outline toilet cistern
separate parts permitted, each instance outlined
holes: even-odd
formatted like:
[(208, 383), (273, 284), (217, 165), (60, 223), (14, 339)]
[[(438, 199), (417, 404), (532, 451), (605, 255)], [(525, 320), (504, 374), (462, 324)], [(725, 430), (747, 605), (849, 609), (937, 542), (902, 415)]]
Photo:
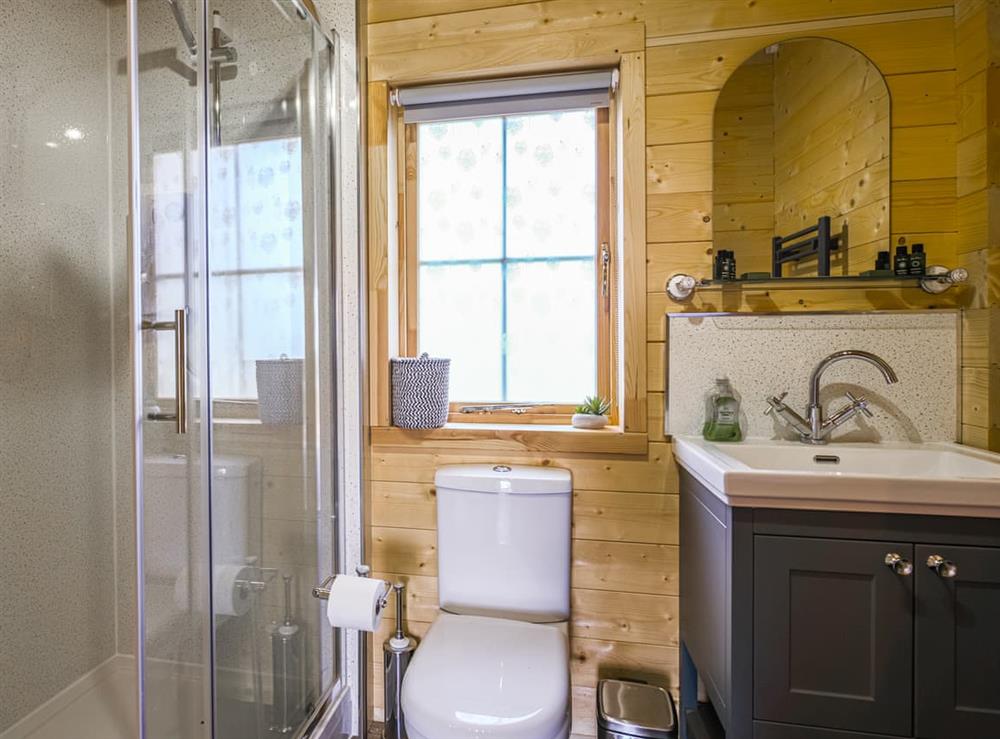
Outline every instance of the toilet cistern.
[(828, 418), (824, 418), (823, 408), (819, 398), (821, 378), (825, 371), (834, 364), (849, 359), (857, 359), (873, 365), (880, 370), (887, 384), (894, 384), (898, 382), (898, 377), (890, 365), (882, 358), (872, 353), (861, 350), (842, 350), (829, 355), (820, 361), (812, 371), (809, 381), (809, 400), (807, 408), (807, 419), (801, 416), (783, 402), (788, 392), (767, 398), (768, 407), (767, 413), (775, 415), (798, 433), (801, 443), (820, 445), (828, 443), (828, 436), (835, 429), (860, 412), (869, 417), (873, 416), (864, 397), (859, 398), (847, 391), (846, 396), (850, 402)]

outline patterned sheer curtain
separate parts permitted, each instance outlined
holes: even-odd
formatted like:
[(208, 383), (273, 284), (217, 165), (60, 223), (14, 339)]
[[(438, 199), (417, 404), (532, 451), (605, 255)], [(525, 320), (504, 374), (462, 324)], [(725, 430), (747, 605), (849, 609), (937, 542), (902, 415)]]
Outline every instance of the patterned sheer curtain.
[(419, 351), (452, 358), (451, 395), (453, 401), (508, 402), (574, 402), (595, 391), (597, 306), (594, 264), (597, 246), (596, 169), (596, 117), (594, 109), (418, 124), (418, 224), (419, 282), (418, 331)]

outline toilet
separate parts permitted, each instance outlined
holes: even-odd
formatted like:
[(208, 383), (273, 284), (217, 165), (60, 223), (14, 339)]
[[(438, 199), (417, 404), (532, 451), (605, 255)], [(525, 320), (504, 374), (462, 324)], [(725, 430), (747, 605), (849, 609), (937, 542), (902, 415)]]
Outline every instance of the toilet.
[(401, 695), (403, 715), (409, 739), (567, 739), (570, 731), (570, 692), (568, 627), (570, 595), (572, 483), (568, 470), (525, 466), (460, 465), (441, 468), (436, 473), (438, 527), (439, 603), (441, 611), (420, 644), (404, 676)]

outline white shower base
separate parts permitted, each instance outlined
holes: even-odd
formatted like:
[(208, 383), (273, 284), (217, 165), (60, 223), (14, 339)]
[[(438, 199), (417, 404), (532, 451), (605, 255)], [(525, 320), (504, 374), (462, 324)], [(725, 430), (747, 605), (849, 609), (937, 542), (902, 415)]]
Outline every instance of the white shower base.
[(137, 735), (136, 724), (135, 663), (133, 658), (117, 656), (108, 660), (39, 707), (26, 717), (0, 735), (0, 739), (113, 739), (134, 739)]
[[(134, 739), (138, 736), (137, 723), (137, 697), (135, 660), (130, 656), (119, 655), (111, 658), (58, 694), (0, 735), (0, 739), (121, 739)], [(172, 697), (164, 702), (164, 708), (175, 708), (178, 698), (188, 705), (195, 704), (197, 692), (201, 690), (201, 681), (188, 670), (166, 667), (168, 663), (158, 665), (150, 687), (154, 696), (163, 691)], [(179, 739), (198, 736), (200, 729), (197, 719), (187, 716), (178, 716), (176, 710), (157, 711), (157, 701), (151, 700), (147, 724), (157, 737), (172, 737)], [(183, 725), (187, 721), (193, 722), (191, 726)], [(178, 693), (188, 694), (181, 698)]]

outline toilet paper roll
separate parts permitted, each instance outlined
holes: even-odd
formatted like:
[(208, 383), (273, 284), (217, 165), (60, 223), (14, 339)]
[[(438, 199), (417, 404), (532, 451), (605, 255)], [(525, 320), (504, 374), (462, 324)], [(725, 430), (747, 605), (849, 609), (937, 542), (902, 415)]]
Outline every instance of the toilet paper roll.
[(327, 615), (330, 625), (334, 627), (354, 629), (374, 632), (379, 626), (382, 615), (381, 601), (386, 589), (386, 583), (381, 579), (340, 575), (332, 582), (327, 607)]
[(214, 569), (213, 588), (213, 600), (214, 616), (243, 616), (249, 611), (253, 595), (248, 583), (252, 581), (254, 572), (251, 567), (240, 565), (216, 565)]

